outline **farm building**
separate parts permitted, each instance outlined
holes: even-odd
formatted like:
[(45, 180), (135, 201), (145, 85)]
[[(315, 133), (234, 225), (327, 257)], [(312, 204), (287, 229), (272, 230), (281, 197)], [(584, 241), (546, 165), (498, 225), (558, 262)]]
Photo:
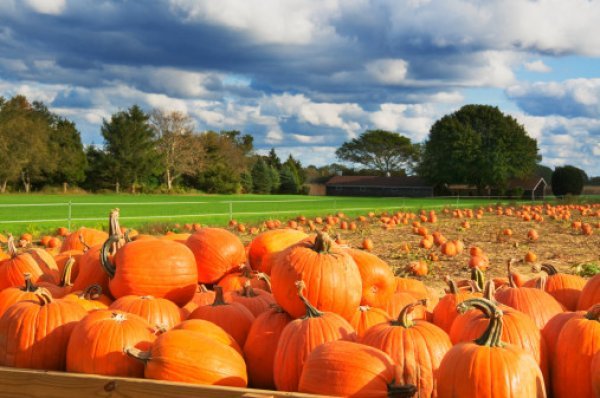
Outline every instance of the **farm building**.
[(387, 177), (381, 176), (334, 176), (326, 182), (326, 195), (331, 196), (372, 196), (391, 197), (395, 196), (404, 197), (428, 197), (433, 196), (433, 187), (420, 178), (413, 176), (391, 176)]
[[(488, 194), (492, 196), (509, 196), (534, 200), (543, 200), (548, 189), (548, 185), (544, 178), (540, 177), (530, 177), (523, 179), (514, 179), (509, 181), (507, 187), (506, 192), (502, 193), (486, 189), (485, 191), (490, 193)], [(462, 184), (451, 184), (447, 186), (451, 196), (477, 196), (478, 194), (477, 188), (473, 186)]]

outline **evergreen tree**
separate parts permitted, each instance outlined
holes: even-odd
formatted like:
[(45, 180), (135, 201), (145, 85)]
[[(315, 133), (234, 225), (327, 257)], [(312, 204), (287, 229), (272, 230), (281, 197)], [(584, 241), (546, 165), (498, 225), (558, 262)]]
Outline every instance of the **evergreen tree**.
[(252, 168), (251, 173), (253, 184), (253, 191), (256, 193), (271, 193), (273, 186), (271, 167), (266, 164), (262, 157), (259, 157)]
[(281, 183), (279, 192), (289, 194), (295, 194), (299, 193), (300, 189), (300, 184), (297, 176), (292, 169), (288, 164), (284, 164), (280, 173), (280, 179)]
[(268, 155), (265, 158), (266, 163), (270, 166), (275, 168), (278, 172), (281, 169), (282, 165), (281, 161), (277, 154), (276, 153), (274, 148), (271, 148)]
[(253, 181), (251, 172), (249, 172), (245, 171), (241, 173), (240, 178), (241, 187), (242, 187), (244, 193), (252, 193), (253, 191)]
[(50, 141), (51, 151), (58, 161), (54, 172), (49, 177), (49, 182), (56, 184), (64, 184), (65, 189), (67, 184), (78, 184), (84, 181), (85, 177), (85, 171), (87, 167), (87, 160), (81, 139), (81, 136), (74, 123), (63, 118), (56, 118), (56, 119), (50, 134)]
[(281, 183), (280, 178), (279, 172), (276, 168), (272, 166), (268, 166), (269, 170), (270, 177), (271, 183), (271, 188), (270, 193), (278, 193), (280, 188)]

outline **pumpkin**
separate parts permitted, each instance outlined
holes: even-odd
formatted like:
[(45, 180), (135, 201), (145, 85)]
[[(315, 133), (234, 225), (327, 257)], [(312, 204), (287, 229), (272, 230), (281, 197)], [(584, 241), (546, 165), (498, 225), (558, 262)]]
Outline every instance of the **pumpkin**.
[(502, 287), (496, 291), (495, 299), (501, 303), (516, 309), (530, 316), (534, 321), (539, 329), (542, 329), (549, 320), (557, 314), (563, 312), (562, 305), (550, 295), (541, 289), (525, 287), (517, 287), (510, 271), (511, 264), (509, 261), (509, 285)]
[(275, 254), (270, 257), (273, 262), (271, 279), (274, 298), (283, 309), (295, 318), (301, 317), (306, 311), (305, 306), (298, 296), (295, 282), (302, 279), (306, 286), (306, 298), (319, 310), (329, 312), (335, 312), (347, 320), (351, 319), (360, 304), (362, 291), (362, 284), (360, 272), (356, 264), (350, 255), (331, 240), (327, 234), (319, 233), (314, 241), (308, 239)]
[(533, 263), (537, 261), (537, 256), (534, 252), (530, 251), (528, 251), (525, 256), (524, 259), (525, 262), (529, 263)]
[(234, 338), (221, 327), (212, 322), (200, 319), (189, 319), (178, 324), (172, 329), (190, 330), (202, 334), (203, 336), (212, 338), (221, 343), (229, 346), (233, 348), (241, 355), (243, 355), (242, 350)]
[(191, 300), (186, 305), (182, 307), (184, 318), (188, 318), (193, 311), (200, 306), (208, 305), (214, 302), (215, 296), (215, 292), (207, 289), (205, 285), (200, 284)]
[(101, 286), (103, 291), (107, 293), (109, 292), (109, 277), (102, 267), (100, 260), (100, 254), (102, 249), (102, 245), (97, 245), (86, 250), (79, 260), (79, 271), (77, 277), (73, 282), (73, 291), (82, 291), (90, 285), (97, 284)]
[(114, 310), (98, 310), (90, 313), (76, 325), (71, 334), (67, 348), (66, 371), (73, 372), (128, 377), (143, 377), (144, 371), (143, 364), (127, 356), (123, 350), (132, 347), (142, 350), (149, 350), (152, 343), (155, 339), (154, 331), (145, 320), (136, 315)]
[(600, 303), (600, 274), (598, 274), (588, 280), (583, 288), (579, 298), (577, 306), (577, 310), (584, 311), (589, 309), (595, 304)]
[(75, 261), (71, 271), (71, 277), (73, 281), (77, 278), (79, 271), (79, 263), (80, 259), (85, 252), (78, 250), (71, 250), (66, 252), (62, 252), (54, 256), (54, 259), (58, 267), (59, 273), (62, 273), (67, 261), (72, 257)]
[(350, 322), (351, 326), (353, 327), (356, 332), (358, 338), (361, 338), (365, 333), (368, 330), (373, 326), (378, 324), (387, 322), (392, 319), (387, 312), (379, 308), (366, 306), (360, 306)]
[(242, 264), (240, 267), (240, 272), (225, 275), (219, 282), (218, 285), (222, 287), (225, 292), (231, 292), (242, 289), (245, 285), (246, 281), (250, 281), (252, 287), (261, 289), (271, 293), (271, 285), (269, 276), (261, 272), (254, 272), (247, 264)]
[(18, 302), (28, 300), (37, 300), (38, 296), (34, 293), (40, 289), (31, 282), (31, 276), (28, 272), (24, 276), (25, 281), (24, 286), (18, 287), (11, 287), (0, 291), (0, 318), (8, 308), (12, 305)]
[(435, 375), (443, 357), (452, 345), (448, 336), (442, 329), (428, 322), (420, 320), (413, 321), (409, 319), (408, 314), (417, 306), (425, 304), (423, 300), (406, 305), (396, 320), (376, 325), (369, 329), (360, 340), (361, 343), (377, 348), (390, 355), (397, 367), (396, 383), (416, 385), (419, 396), (435, 396)]
[(300, 392), (332, 396), (357, 397), (412, 397), (415, 392), (415, 386), (394, 386), (395, 371), (392, 359), (385, 353), (375, 348), (347, 341), (333, 341), (321, 345), (312, 351), (307, 360), (303, 369), (299, 385)]
[(225, 344), (221, 344), (213, 338), (204, 336), (195, 331), (175, 329), (162, 334), (153, 343), (150, 351), (144, 351), (134, 348), (125, 349), (127, 354), (143, 362), (145, 366), (144, 373), (144, 378), (200, 384), (239, 387), (247, 387), (246, 365), (242, 356), (233, 348)]
[(386, 303), (394, 292), (395, 288), (395, 283), (394, 275), (389, 265), (378, 257), (365, 251), (353, 249), (346, 249), (355, 262), (360, 273), (362, 284), (362, 293), (360, 305), (380, 308), (384, 308)]
[(128, 243), (119, 249), (111, 262), (108, 255), (111, 245), (117, 243), (119, 239), (118, 235), (113, 235), (103, 244), (101, 252), (101, 265), (110, 278), (109, 285), (110, 292), (116, 299), (128, 295), (149, 295), (170, 300), (179, 306), (187, 304), (192, 298), (196, 290), (197, 280), (197, 270), (194, 255), (189, 248), (174, 241), (164, 240), (141, 240)]
[(102, 244), (109, 236), (106, 232), (90, 228), (82, 227), (66, 236), (61, 247), (60, 251), (63, 252), (71, 250), (79, 250), (83, 251), (87, 248)]
[(600, 353), (596, 353), (593, 357), (591, 367), (592, 388), (595, 397), (600, 397)]
[(248, 368), (249, 385), (256, 388), (271, 389), (275, 389), (274, 374), (274, 360), (277, 347), (282, 331), (292, 319), (280, 306), (275, 306), (257, 316), (251, 327), (246, 341), (244, 347), (244, 355)]
[(183, 320), (181, 309), (172, 302), (163, 298), (157, 298), (150, 296), (141, 296), (129, 295), (120, 297), (110, 305), (110, 309), (117, 310), (137, 315), (146, 321), (152, 327), (158, 330), (168, 330), (172, 328)]
[(53, 298), (62, 298), (67, 294), (71, 292), (73, 284), (71, 281), (71, 274), (73, 267), (75, 263), (75, 259), (70, 258), (66, 263), (61, 275), (59, 284), (57, 285), (50, 282), (39, 282), (38, 285), (39, 287), (46, 288), (51, 294)]
[(251, 311), (241, 304), (236, 302), (229, 303), (225, 302), (223, 295), (223, 289), (219, 286), (215, 286), (216, 295), (214, 301), (211, 305), (201, 306), (197, 308), (190, 314), (189, 319), (203, 319), (214, 323), (221, 327), (235, 339), (241, 348), (243, 347), (252, 324), (255, 318)]
[(171, 233), (162, 236), (158, 239), (172, 240), (175, 241), (179, 243), (185, 244), (191, 235), (192, 234), (186, 233)]
[(247, 281), (245, 286), (240, 290), (231, 293), (231, 301), (239, 303), (245, 306), (255, 317), (268, 310), (271, 306), (275, 304), (275, 301), (272, 294), (261, 289), (255, 289), (251, 286), (251, 282)]
[(503, 312), (487, 299), (478, 298), (465, 301), (459, 304), (457, 308), (461, 313), (473, 308), (483, 311), (488, 321), (487, 327), (481, 336), (474, 341), (458, 343), (451, 348), (442, 360), (438, 370), (437, 391), (439, 398), (462, 397), (493, 398), (508, 397), (532, 397), (542, 398), (546, 397), (546, 393), (542, 374), (535, 360), (529, 353), (514, 345), (501, 343), (503, 324)]
[(543, 337), (546, 344), (548, 355), (549, 361), (552, 362), (555, 356), (555, 350), (559, 335), (564, 325), (571, 319), (575, 316), (579, 314), (578, 312), (564, 312), (554, 316), (549, 320), (541, 331)]
[(99, 309), (107, 309), (112, 304), (112, 300), (104, 294), (101, 286), (97, 284), (92, 284), (82, 291), (72, 292), (63, 297), (63, 300), (75, 302), (85, 309), (88, 312)]
[(323, 343), (338, 340), (356, 340), (355, 332), (350, 324), (338, 314), (331, 312), (321, 312), (314, 307), (303, 294), (305, 286), (304, 281), (297, 281), (296, 286), (298, 295), (305, 308), (305, 316), (290, 322), (281, 333), (275, 354), (273, 369), (275, 384), (278, 390), (294, 392), (298, 390), (298, 385), (304, 364), (310, 352)]
[[(409, 304), (414, 302), (420, 298), (413, 294), (409, 292), (398, 292), (393, 294), (385, 309), (389, 316), (394, 319), (398, 318), (401, 311), (404, 308)], [(412, 316), (416, 319), (421, 319), (423, 320), (427, 319), (427, 313), (426, 308), (420, 307), (412, 312)]]
[(186, 242), (187, 247), (193, 252), (197, 266), (197, 281), (201, 283), (215, 283), (226, 274), (234, 270), (246, 261), (246, 256), (244, 246), (238, 237), (225, 229), (217, 228), (204, 228), (192, 234)]
[(19, 253), (16, 248), (13, 236), (10, 234), (7, 242), (10, 258), (0, 261), (0, 290), (10, 287), (21, 286), (25, 283), (24, 274), (29, 273), (33, 284), (37, 283), (39, 279), (43, 277), (52, 282), (57, 283), (59, 279), (58, 268), (52, 256), (42, 249), (30, 249)]
[(469, 292), (460, 291), (454, 281), (448, 277), (446, 281), (448, 285), (448, 290), (445, 296), (438, 302), (433, 311), (433, 318), (432, 320), (434, 324), (442, 329), (447, 333), (449, 333), (455, 318), (458, 314), (456, 310), (456, 305), (470, 298), (474, 298), (480, 294)]
[(544, 279), (544, 290), (551, 295), (569, 311), (575, 311), (582, 290), (586, 284), (586, 280), (580, 276), (561, 273), (552, 265), (548, 264), (541, 264), (541, 270), (547, 274), (546, 278), (541, 277), (531, 279), (523, 285), (527, 287), (536, 287), (536, 286), (540, 280)]
[(600, 304), (596, 304), (586, 313), (578, 313), (564, 325), (559, 335), (556, 345), (552, 371), (552, 391), (555, 398), (586, 397), (592, 397), (594, 394), (592, 390), (592, 379), (591, 368), (593, 356), (600, 352)]
[(284, 250), (290, 246), (308, 238), (308, 235), (301, 231), (290, 229), (277, 229), (266, 231), (256, 236), (249, 245), (248, 256), (249, 263), (252, 268), (268, 275), (271, 273), (270, 262), (264, 262), (265, 256)]
[(77, 304), (60, 300), (53, 300), (49, 292), (43, 288), (36, 292), (37, 300), (28, 300), (15, 303), (6, 310), (0, 319), (0, 366), (50, 370), (64, 370), (66, 361), (66, 351), (69, 338), (75, 325), (88, 314)]

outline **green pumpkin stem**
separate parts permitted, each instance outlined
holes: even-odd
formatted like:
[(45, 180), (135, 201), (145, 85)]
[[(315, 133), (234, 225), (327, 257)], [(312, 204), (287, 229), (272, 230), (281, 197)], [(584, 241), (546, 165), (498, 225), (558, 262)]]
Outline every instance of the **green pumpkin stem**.
[(317, 232), (317, 237), (316, 235), (315, 241), (313, 245), (313, 249), (320, 254), (324, 254), (329, 253), (333, 244), (333, 241), (327, 233), (321, 232)]
[(323, 313), (316, 309), (308, 300), (304, 295), (303, 291), (306, 287), (304, 282), (301, 280), (294, 282), (298, 290), (298, 296), (305, 306), (306, 312), (305, 318), (313, 318), (322, 317)]
[(427, 299), (422, 299), (412, 303), (408, 304), (401, 310), (397, 320), (390, 322), (394, 326), (400, 326), (405, 328), (409, 328), (414, 326), (414, 321), (407, 316), (414, 310), (414, 308), (420, 305), (426, 306), (427, 302)]
[(477, 286), (480, 290), (479, 291), (483, 290), (485, 285), (485, 276), (482, 270), (477, 267), (475, 267), (471, 269), (471, 280), (474, 281)]
[(488, 326), (481, 336), (473, 342), (481, 346), (496, 347), (502, 347), (503, 345), (501, 339), (503, 327), (503, 323), (502, 319), (503, 313), (492, 301), (480, 298), (476, 298), (467, 300), (457, 305), (457, 311), (462, 314), (470, 309), (474, 308), (482, 311), (489, 320)]

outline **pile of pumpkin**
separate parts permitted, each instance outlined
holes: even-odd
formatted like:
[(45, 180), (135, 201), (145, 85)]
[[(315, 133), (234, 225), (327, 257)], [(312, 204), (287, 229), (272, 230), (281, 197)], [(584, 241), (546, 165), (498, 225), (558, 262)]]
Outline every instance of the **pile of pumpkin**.
[(174, 234), (158, 237), (143, 235), (131, 237), (119, 227), (117, 211), (111, 213), (109, 233), (83, 228), (65, 236), (60, 253), (53, 256), (43, 249), (30, 248), (16, 249), (13, 238), (8, 238), (8, 257), (0, 262), (0, 366), (5, 366), (134, 377), (238, 387), (253, 387), (339, 396), (500, 397), (600, 397), (600, 275), (587, 280), (544, 266), (540, 277), (527, 281), (509, 269), (508, 279), (485, 282), (481, 270), (474, 268), (471, 280), (448, 281), (448, 292), (440, 299), (419, 280), (395, 277), (388, 265), (374, 254), (336, 244), (323, 232), (311, 237), (295, 229), (274, 229), (261, 233), (245, 248), (237, 236), (220, 228), (201, 228), (191, 234)]

